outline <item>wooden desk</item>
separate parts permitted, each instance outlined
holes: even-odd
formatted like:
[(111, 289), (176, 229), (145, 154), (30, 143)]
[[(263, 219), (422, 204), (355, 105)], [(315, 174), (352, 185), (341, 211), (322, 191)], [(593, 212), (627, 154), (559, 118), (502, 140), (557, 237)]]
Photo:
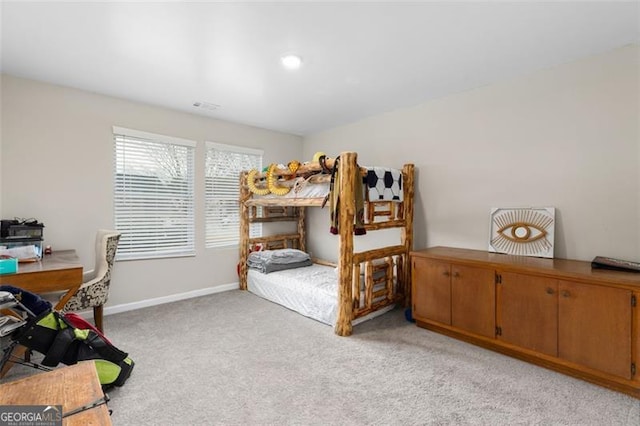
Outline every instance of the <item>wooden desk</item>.
[[(5, 284), (24, 289), (33, 293), (66, 292), (53, 308), (60, 311), (67, 302), (78, 290), (83, 282), (83, 267), (80, 263), (75, 250), (54, 251), (51, 255), (45, 255), (42, 260), (35, 262), (20, 263), (16, 274), (0, 274), (0, 284)], [(4, 377), (14, 363), (9, 360), (0, 371), (0, 378)], [(20, 357), (26, 352), (26, 348), (19, 346), (13, 351), (13, 356)]]
[(34, 293), (42, 293), (67, 291), (54, 307), (57, 310), (61, 310), (67, 302), (78, 290), (83, 282), (83, 267), (78, 258), (75, 250), (65, 250), (63, 251), (56, 251), (50, 255), (46, 255), (39, 262), (21, 263), (18, 266), (18, 272), (14, 274), (4, 274), (0, 275), (0, 284), (5, 284), (10, 285), (24, 289)]
[[(22, 379), (0, 385), (0, 405), (62, 405), (62, 415), (83, 406), (90, 404), (104, 396), (93, 361), (82, 361), (75, 365), (58, 368), (50, 372), (41, 373)], [(69, 416), (62, 419), (65, 426), (78, 425), (112, 425), (106, 403), (98, 406)]]

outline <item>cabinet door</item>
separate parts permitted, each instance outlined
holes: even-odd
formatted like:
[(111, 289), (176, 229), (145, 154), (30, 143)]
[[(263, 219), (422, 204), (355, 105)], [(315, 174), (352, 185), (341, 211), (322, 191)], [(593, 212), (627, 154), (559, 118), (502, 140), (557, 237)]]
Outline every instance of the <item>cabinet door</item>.
[(453, 265), (451, 271), (451, 322), (454, 327), (480, 335), (488, 337), (495, 337), (495, 273), (493, 269), (489, 269), (459, 265)]
[(436, 321), (447, 325), (451, 325), (451, 298), (450, 275), (450, 265), (445, 262), (436, 261), (429, 259), (415, 257), (412, 262), (412, 279), (413, 287), (412, 291), (413, 303), (413, 316), (417, 319)]
[(631, 379), (631, 328), (632, 320), (631, 291), (622, 289), (564, 281), (559, 281), (559, 357), (598, 370), (628, 379)]
[(498, 339), (515, 345), (553, 356), (557, 356), (558, 320), (557, 303), (558, 305), (557, 294), (558, 281), (553, 279), (506, 272), (501, 274), (501, 283), (497, 287), (497, 321), (500, 332)]
[[(640, 383), (640, 375), (637, 370), (639, 366), (638, 364), (640, 361), (640, 312), (637, 311), (638, 307), (637, 306), (634, 308), (634, 312), (632, 316), (634, 322), (632, 326), (632, 354), (634, 354), (632, 360), (636, 365), (636, 372), (633, 376), (633, 380), (634, 380)], [(636, 291), (631, 295), (635, 298), (634, 301), (634, 306), (640, 299), (640, 293)]]

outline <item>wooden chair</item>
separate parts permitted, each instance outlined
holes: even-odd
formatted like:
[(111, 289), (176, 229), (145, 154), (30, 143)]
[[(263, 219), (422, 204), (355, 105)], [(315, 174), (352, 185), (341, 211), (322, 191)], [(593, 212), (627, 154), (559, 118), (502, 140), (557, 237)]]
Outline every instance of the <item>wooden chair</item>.
[(96, 238), (96, 243), (95, 266), (93, 270), (88, 271), (83, 274), (84, 283), (76, 293), (64, 306), (63, 311), (81, 311), (93, 308), (94, 321), (96, 328), (103, 332), (103, 307), (108, 299), (111, 273), (118, 244), (121, 235), (118, 231), (100, 229), (97, 233)]

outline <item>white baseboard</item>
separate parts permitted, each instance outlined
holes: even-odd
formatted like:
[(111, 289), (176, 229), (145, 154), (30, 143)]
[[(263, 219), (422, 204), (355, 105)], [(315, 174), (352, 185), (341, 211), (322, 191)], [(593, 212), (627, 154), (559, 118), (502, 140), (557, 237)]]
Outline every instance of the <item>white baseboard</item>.
[[(181, 293), (151, 299), (111, 306), (104, 306), (104, 316), (148, 307), (193, 298), (227, 291), (239, 289), (239, 283), (233, 283)], [(88, 311), (78, 312), (78, 314), (87, 319), (92, 318), (93, 313), (91, 309)]]

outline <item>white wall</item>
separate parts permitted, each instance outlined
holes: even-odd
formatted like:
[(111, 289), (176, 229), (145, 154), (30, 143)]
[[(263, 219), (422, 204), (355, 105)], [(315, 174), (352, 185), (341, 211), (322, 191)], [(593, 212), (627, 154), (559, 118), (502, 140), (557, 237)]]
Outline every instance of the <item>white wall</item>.
[(75, 248), (86, 268), (92, 268), (95, 232), (97, 228), (113, 228), (113, 152), (112, 125), (198, 141), (196, 159), (196, 257), (153, 260), (117, 262), (114, 269), (109, 305), (117, 305), (213, 287), (236, 282), (237, 249), (223, 250), (204, 249), (204, 140), (264, 149), (264, 164), (302, 156), (302, 141), (300, 137), (217, 120), (4, 75), (2, 79), (2, 151), (0, 175), (2, 188), (1, 218), (34, 217), (45, 224), (45, 240), (55, 249)]
[[(611, 52), (423, 104), (415, 107), (388, 113), (306, 137), (304, 141), (304, 157), (309, 158), (318, 150), (334, 156), (347, 149), (358, 152), (360, 165), (383, 165), (400, 168), (406, 161), (416, 164), (415, 248), (443, 245), (487, 250), (489, 235), (489, 216), (491, 207), (556, 206), (555, 257), (591, 260), (596, 254), (640, 261), (640, 118), (639, 47), (629, 46)], [(310, 248), (318, 257), (335, 258), (335, 237), (329, 235), (326, 214), (312, 211), (309, 224), (321, 232), (310, 232)], [(371, 232), (368, 244), (379, 245), (388, 238)]]
[[(3, 187), (3, 182), (1, 170), (2, 160), (3, 157), (2, 152), (2, 133), (1, 129), (4, 127), (4, 123), (2, 109), (2, 102), (0, 102), (0, 194), (4, 194)], [(4, 75), (0, 74), (0, 99), (2, 99), (2, 81)], [(2, 196), (0, 196), (0, 212), (2, 212)]]
[[(265, 149), (265, 164), (293, 159), (310, 160), (317, 150), (333, 156), (346, 149), (358, 152), (360, 164), (400, 167), (407, 161), (416, 164), (415, 248), (440, 245), (487, 249), (490, 207), (556, 206), (556, 257), (590, 260), (598, 254), (640, 261), (640, 116), (639, 47), (629, 47), (407, 109), (391, 112), (304, 138), (250, 127), (4, 75), (1, 84), (0, 214), (2, 218), (35, 217), (46, 224), (45, 239), (54, 249), (75, 248), (87, 268), (93, 263), (93, 237), (97, 228), (113, 226), (112, 186), (112, 125), (197, 140), (196, 256), (188, 258), (119, 262), (115, 265), (110, 305), (129, 303), (228, 284), (236, 281), (237, 250), (208, 250), (204, 248), (204, 140)], [(336, 261), (337, 238), (329, 233), (328, 210), (311, 209), (310, 215), (309, 246), (315, 256)], [(356, 239), (357, 250), (382, 245), (398, 237), (396, 231), (378, 231)]]

